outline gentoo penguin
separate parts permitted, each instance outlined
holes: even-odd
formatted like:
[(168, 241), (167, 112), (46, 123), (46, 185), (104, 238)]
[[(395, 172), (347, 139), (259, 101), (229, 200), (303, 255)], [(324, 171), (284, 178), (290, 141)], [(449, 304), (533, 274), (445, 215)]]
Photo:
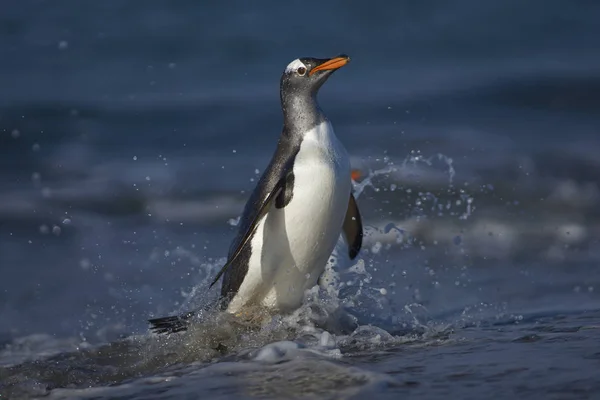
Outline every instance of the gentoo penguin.
[[(256, 306), (283, 313), (296, 309), (301, 305), (305, 291), (315, 285), (322, 274), (341, 233), (345, 236), (350, 259), (356, 258), (362, 244), (363, 228), (357, 204), (352, 192), (350, 160), (346, 150), (336, 136), (331, 124), (317, 103), (317, 92), (334, 71), (350, 62), (349, 56), (342, 55), (329, 59), (302, 58), (292, 61), (283, 72), (280, 83), (280, 93), (284, 124), (275, 153), (246, 204), (238, 226), (238, 233), (231, 245), (227, 261), (212, 282), (211, 287), (223, 276), (219, 302), (227, 312), (235, 314), (243, 312), (245, 307)], [(181, 315), (149, 320), (153, 330), (160, 333), (186, 330), (190, 318), (196, 315), (194, 311)]]

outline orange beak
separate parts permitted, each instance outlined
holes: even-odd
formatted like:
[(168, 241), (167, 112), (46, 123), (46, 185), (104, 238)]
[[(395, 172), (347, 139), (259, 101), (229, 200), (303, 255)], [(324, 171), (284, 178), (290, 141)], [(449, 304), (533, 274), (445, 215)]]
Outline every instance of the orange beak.
[(351, 179), (355, 181), (357, 181), (361, 176), (362, 175), (360, 170), (352, 170), (351, 173)]
[(319, 65), (314, 68), (309, 72), (309, 76), (319, 71), (330, 70), (334, 70), (339, 68), (347, 64), (351, 59), (347, 56), (339, 56), (341, 57), (336, 57), (329, 60)]

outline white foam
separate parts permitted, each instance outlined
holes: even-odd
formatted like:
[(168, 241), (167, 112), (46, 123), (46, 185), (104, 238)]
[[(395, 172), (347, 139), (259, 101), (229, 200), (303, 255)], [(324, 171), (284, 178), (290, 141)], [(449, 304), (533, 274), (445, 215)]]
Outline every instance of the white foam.
[(254, 358), (257, 361), (261, 361), (271, 363), (275, 363), (285, 359), (290, 356), (294, 354), (296, 350), (304, 347), (299, 344), (291, 341), (281, 341), (268, 344), (258, 351)]

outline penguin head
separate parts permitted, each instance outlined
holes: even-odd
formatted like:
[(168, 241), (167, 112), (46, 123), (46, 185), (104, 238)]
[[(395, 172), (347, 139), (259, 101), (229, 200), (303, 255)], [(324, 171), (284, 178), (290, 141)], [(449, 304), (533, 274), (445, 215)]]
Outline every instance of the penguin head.
[(333, 58), (325, 59), (310, 58), (306, 57), (297, 59), (291, 62), (286, 68), (281, 79), (281, 98), (289, 96), (316, 96), (319, 89), (323, 84), (336, 70), (345, 65), (350, 61), (350, 57), (344, 54)]

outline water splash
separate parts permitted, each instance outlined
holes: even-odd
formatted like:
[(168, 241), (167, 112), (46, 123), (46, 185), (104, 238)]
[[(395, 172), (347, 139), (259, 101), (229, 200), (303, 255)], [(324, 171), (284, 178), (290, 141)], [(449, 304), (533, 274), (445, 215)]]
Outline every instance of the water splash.
[[(398, 165), (387, 156), (383, 157), (383, 161), (386, 166), (382, 168), (374, 170), (369, 170), (368, 174), (359, 182), (353, 181), (354, 190), (354, 194), (357, 199), (360, 196), (366, 187), (370, 187), (377, 192), (381, 189), (373, 183), (373, 178), (380, 176), (388, 176), (392, 174), (396, 174), (404, 177), (409, 176), (414, 173), (414, 169), (421, 165), (425, 165), (433, 168), (435, 160), (441, 161), (446, 167), (446, 172), (448, 176), (448, 187), (452, 189), (454, 179), (456, 172), (453, 163), (453, 159), (440, 153), (430, 157), (426, 157), (417, 150), (413, 150), (410, 154), (405, 157), (402, 162)], [(396, 183), (391, 185), (390, 190), (394, 192), (397, 188)]]

